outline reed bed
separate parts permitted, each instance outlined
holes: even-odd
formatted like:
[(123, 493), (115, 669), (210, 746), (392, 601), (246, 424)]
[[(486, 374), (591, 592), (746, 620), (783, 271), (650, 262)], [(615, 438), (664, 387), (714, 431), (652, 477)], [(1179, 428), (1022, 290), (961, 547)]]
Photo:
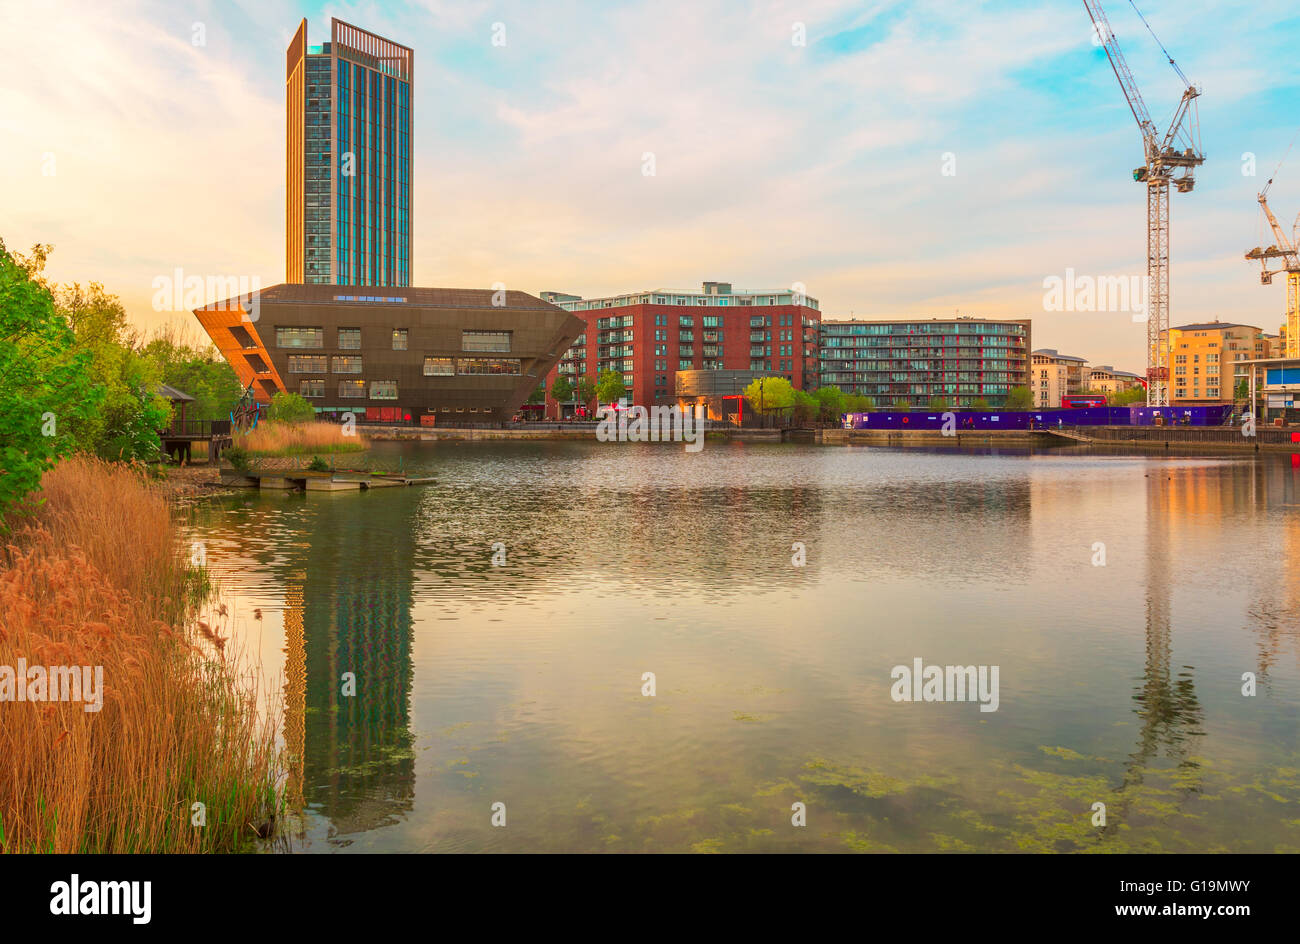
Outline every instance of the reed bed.
[[(279, 806), (276, 718), (256, 710), (257, 696), (247, 668), (226, 651), (224, 629), (214, 620), (199, 621), (197, 607), (211, 596), (205, 572), (193, 566), (162, 491), (128, 467), (75, 457), (58, 465), (43, 478), (43, 505), (18, 528), (0, 555), (0, 665), (103, 666), (102, 709), (90, 713), (77, 701), (0, 701), (0, 849), (7, 852), (102, 853), (239, 851), (254, 846), (257, 835), (271, 832)], [(193, 826), (194, 803), (205, 804), (206, 826)]]
[(235, 435), (233, 445), (253, 456), (278, 456), (341, 453), (364, 451), (369, 443), (358, 433), (345, 434), (343, 425), (327, 422), (289, 423), (269, 421), (260, 423), (253, 429)]

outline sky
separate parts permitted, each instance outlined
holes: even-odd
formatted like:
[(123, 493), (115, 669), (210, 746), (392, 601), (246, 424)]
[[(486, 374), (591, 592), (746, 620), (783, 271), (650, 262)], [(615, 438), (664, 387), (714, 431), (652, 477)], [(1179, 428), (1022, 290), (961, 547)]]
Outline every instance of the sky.
[[(284, 280), (285, 47), (304, 16), (311, 44), (326, 40), (332, 15), (414, 48), (413, 284), (562, 291), (590, 297), (658, 288), (696, 290), (703, 280), (730, 281), (740, 291), (805, 285), (826, 318), (1030, 317), (1034, 343), (1123, 369), (1143, 369), (1145, 327), (1125, 311), (1045, 311), (1046, 279), (1140, 277), (1145, 273), (1145, 191), (1130, 175), (1142, 158), (1141, 138), (1082, 2), (898, 2), (657, 0), (653, 2), (366, 2), (0, 1), (0, 237), (12, 251), (53, 243), (47, 274), (58, 281), (101, 281), (143, 330), (171, 324), (198, 330), (191, 314), (156, 303), (154, 279), (174, 274), (246, 278), (267, 286)], [(1283, 281), (1265, 287), (1244, 252), (1269, 242), (1255, 195), (1280, 164), (1268, 201), (1289, 235), (1300, 209), (1300, 104), (1300, 7), (1272, 0), (1138, 0), (1137, 7), (1202, 95), (1198, 112), (1206, 160), (1192, 193), (1172, 196), (1171, 322), (1238, 321), (1277, 331), (1285, 305)], [(1109, 19), (1156, 124), (1163, 131), (1184, 88), (1128, 0), (1105, 0)]]

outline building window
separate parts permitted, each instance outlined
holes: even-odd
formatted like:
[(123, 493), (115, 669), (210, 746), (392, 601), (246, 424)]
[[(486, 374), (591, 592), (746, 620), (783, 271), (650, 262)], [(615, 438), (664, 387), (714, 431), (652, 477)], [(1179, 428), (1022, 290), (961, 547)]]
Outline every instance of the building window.
[(679, 316), (679, 327), (694, 327), (694, 316)]
[(312, 379), (310, 380), (301, 380), (299, 394), (305, 398), (323, 398), (325, 381), (322, 379)]
[(343, 380), (339, 382), (339, 397), (342, 399), (364, 399), (366, 395), (366, 388), (364, 380)]
[(426, 356), (424, 359), (423, 376), (455, 376), (455, 359), (451, 357), (442, 357)]
[(491, 375), (500, 374), (517, 375), (521, 374), (521, 361), (517, 359), (489, 358), (458, 358), (457, 363), (457, 373), (464, 375)]
[(398, 396), (396, 381), (371, 381), (369, 391), (369, 399), (374, 400), (396, 400)]
[(326, 355), (288, 355), (288, 373), (324, 373), (326, 369)]
[(323, 347), (323, 327), (276, 327), (276, 343), (278, 348), (314, 348), (318, 349)]
[(509, 352), (511, 348), (511, 331), (477, 331), (467, 330), (462, 332), (462, 350), (466, 352), (477, 352), (496, 353)]
[(362, 373), (362, 357), (359, 355), (334, 355), (331, 359), (331, 373), (340, 374), (358, 374)]
[(337, 347), (342, 350), (359, 350), (361, 347), (361, 332), (359, 328), (338, 328), (338, 342)]
[(718, 328), (722, 327), (722, 316), (712, 315), (707, 315), (703, 317), (702, 323), (704, 328)]
[(392, 336), (392, 350), (403, 351), (408, 349), (408, 329), (401, 328), (399, 329), (393, 329)]

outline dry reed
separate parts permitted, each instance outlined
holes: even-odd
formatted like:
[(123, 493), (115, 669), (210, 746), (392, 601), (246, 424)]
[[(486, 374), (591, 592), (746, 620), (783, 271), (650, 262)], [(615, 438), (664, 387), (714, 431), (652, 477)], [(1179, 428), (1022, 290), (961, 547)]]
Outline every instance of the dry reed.
[(273, 422), (263, 422), (251, 430), (236, 435), (233, 444), (252, 455), (298, 455), (363, 451), (368, 445), (364, 437), (356, 433), (346, 434), (342, 425), (328, 422), (295, 423)]
[[(186, 852), (231, 851), (246, 847), (276, 812), (278, 758), (274, 717), (256, 712), (256, 695), (236, 661), (203, 637), (217, 632), (198, 625), (196, 606), (207, 594), (206, 574), (191, 567), (163, 493), (127, 467), (76, 457), (47, 472), (43, 482), (44, 503), (0, 555), (0, 666), (32, 665), (103, 666), (103, 704), (97, 713), (74, 701), (0, 701), (0, 848), (8, 852)], [(206, 826), (192, 826), (192, 806), (201, 801), (206, 807)]]

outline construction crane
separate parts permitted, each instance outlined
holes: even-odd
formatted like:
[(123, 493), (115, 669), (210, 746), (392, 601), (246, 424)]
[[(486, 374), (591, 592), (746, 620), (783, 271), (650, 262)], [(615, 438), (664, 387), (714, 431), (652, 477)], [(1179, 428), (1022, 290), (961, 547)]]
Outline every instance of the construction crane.
[[(1287, 276), (1287, 295), (1285, 356), (1289, 358), (1300, 358), (1300, 252), (1295, 238), (1288, 238), (1267, 203), (1267, 193), (1273, 182), (1271, 177), (1257, 198), (1274, 235), (1275, 242), (1267, 248), (1256, 247), (1244, 255), (1247, 260), (1258, 260), (1261, 265), (1261, 284), (1271, 284), (1273, 275), (1285, 272)], [(1281, 268), (1269, 269), (1269, 260), (1280, 260)], [(1296, 223), (1300, 227), (1300, 216)]]
[(1143, 137), (1145, 163), (1133, 171), (1133, 178), (1147, 187), (1147, 277), (1148, 281), (1147, 322), (1147, 406), (1169, 406), (1169, 378), (1167, 344), (1169, 321), (1169, 188), (1171, 181), (1179, 192), (1190, 192), (1194, 185), (1194, 168), (1204, 163), (1196, 105), (1200, 90), (1191, 84), (1164, 47), (1155, 40), (1186, 87), (1165, 135), (1161, 135), (1151, 118), (1100, 3), (1093, 0), (1083, 0), (1093, 23), (1097, 41), (1102, 44)]

